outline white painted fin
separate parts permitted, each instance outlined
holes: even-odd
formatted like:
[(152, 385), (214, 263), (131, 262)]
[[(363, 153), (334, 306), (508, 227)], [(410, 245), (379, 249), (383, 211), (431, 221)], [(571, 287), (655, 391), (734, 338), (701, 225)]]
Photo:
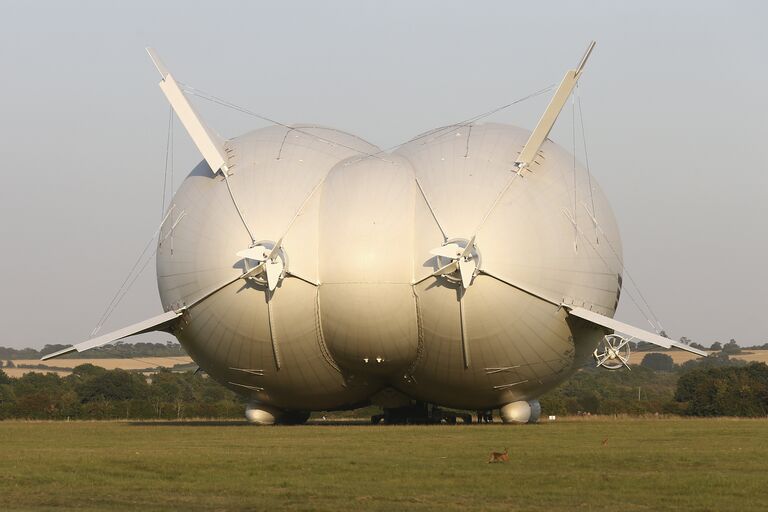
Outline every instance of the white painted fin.
[(264, 246), (258, 245), (251, 248), (243, 250), (237, 252), (236, 255), (242, 258), (245, 258), (261, 262), (266, 260), (269, 249)]
[(476, 261), (474, 259), (466, 260), (462, 258), (458, 260), (460, 277), (462, 282), (462, 286), (466, 289), (469, 287), (472, 281), (477, 265)]
[(274, 260), (268, 260), (265, 262), (266, 266), (266, 275), (268, 287), (270, 291), (274, 291), (279, 283), (282, 272), (284, 267), (283, 263), (281, 259), (278, 258)]
[(455, 259), (462, 254), (463, 249), (456, 243), (450, 243), (430, 250), (430, 254), (443, 257), (449, 259)]
[(691, 347), (687, 345), (658, 335), (613, 319), (586, 309), (563, 304), (569, 314), (586, 320), (590, 322), (633, 337), (639, 340), (654, 344), (666, 348), (678, 348), (702, 356), (708, 356), (707, 352)]
[(273, 246), (273, 247), (269, 253), (268, 256), (269, 259), (274, 259), (277, 254), (278, 254), (282, 247), (282, 243), (283, 239), (282, 236)]
[(539, 150), (549, 134), (561, 111), (582, 73), (584, 66), (596, 43), (593, 40), (588, 47), (577, 68), (567, 71), (549, 104), (522, 150), (515, 163), (519, 171), (530, 166), (533, 162)]
[(454, 260), (449, 263), (433, 272), (430, 276), (437, 276), (441, 275), (450, 274), (456, 271), (459, 267), (459, 260)]
[(246, 271), (242, 276), (243, 279), (247, 278), (261, 274), (264, 270), (266, 265), (266, 262), (261, 262), (255, 267), (251, 269)]
[(476, 236), (474, 234), (463, 250), (461, 254), (462, 257), (466, 257), (470, 255), (472, 250), (474, 249)]
[(159, 85), (166, 96), (174, 111), (204, 158), (211, 168), (214, 174), (220, 171), (224, 173), (228, 172), (226, 153), (224, 149), (224, 142), (216, 133), (206, 126), (181, 89), (178, 84), (152, 48), (146, 48), (147, 51), (155, 66), (163, 78)]
[(48, 354), (42, 357), (41, 360), (49, 360), (75, 351), (80, 352), (105, 345), (130, 336), (153, 331), (163, 331), (168, 330), (175, 320), (182, 315), (181, 311), (177, 312), (172, 310), (157, 316), (129, 326), (77, 344), (54, 353)]

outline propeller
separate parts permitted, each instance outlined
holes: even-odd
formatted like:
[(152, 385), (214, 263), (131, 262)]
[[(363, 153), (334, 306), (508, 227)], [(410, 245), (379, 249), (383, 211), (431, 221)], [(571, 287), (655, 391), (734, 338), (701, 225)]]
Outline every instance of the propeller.
[[(244, 277), (260, 279), (262, 283), (266, 283), (270, 292), (275, 290), (283, 276), (285, 267), (282, 250), (282, 239), (276, 243), (266, 242), (262, 242), (254, 246), (236, 253), (238, 257), (242, 258), (244, 262), (246, 271)], [(249, 262), (256, 262), (255, 266), (251, 267)]]
[(471, 284), (479, 265), (479, 255), (475, 243), (475, 235), (469, 241), (461, 240), (450, 241), (441, 246), (431, 250), (430, 254), (438, 257), (438, 264), (442, 258), (450, 262), (438, 268), (431, 276), (445, 276), (461, 282), (463, 288), (467, 289)]
[(605, 336), (601, 343), (595, 350), (593, 354), (598, 367), (603, 367), (609, 370), (616, 370), (625, 367), (631, 370), (629, 365), (630, 347), (629, 343), (632, 338), (625, 338), (615, 334)]
[(442, 246), (432, 249), (429, 253), (438, 257), (438, 265), (442, 264), (445, 259), (449, 262), (439, 267), (431, 276), (436, 277), (443, 276), (450, 281), (461, 283), (461, 287), (457, 288), (461, 329), (462, 350), (465, 368), (469, 368), (470, 364), (469, 342), (467, 330), (464, 301), (464, 296), (480, 266), (480, 256), (475, 243), (475, 235), (470, 240), (462, 239), (454, 239), (446, 241)]

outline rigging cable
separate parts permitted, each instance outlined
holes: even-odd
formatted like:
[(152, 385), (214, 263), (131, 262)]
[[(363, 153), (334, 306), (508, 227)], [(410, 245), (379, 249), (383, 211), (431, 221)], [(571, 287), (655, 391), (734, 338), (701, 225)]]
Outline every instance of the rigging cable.
[[(93, 337), (98, 333), (129, 289), (135, 280), (146, 267), (149, 259), (143, 265), (134, 278), (136, 271), (152, 243), (159, 234), (162, 227), (175, 207), (172, 205), (162, 220), (157, 230), (147, 242), (122, 283), (102, 314), (97, 324), (91, 332), (89, 336)], [(151, 252), (149, 258), (153, 256), (157, 249)]]
[[(630, 283), (634, 288), (642, 303), (648, 311), (648, 315), (627, 288), (626, 291), (636, 308), (657, 333), (661, 333), (664, 329), (658, 317), (651, 307), (634, 278), (615, 248), (607, 234), (604, 232), (597, 221), (596, 213), (594, 205), (594, 197), (592, 191), (591, 172), (589, 166), (586, 136), (584, 126), (583, 115), (580, 96), (577, 100), (581, 128), (587, 174), (589, 179), (590, 198), (592, 207), (592, 212), (588, 212), (592, 218), (597, 233), (598, 231), (602, 233), (604, 238), (620, 267), (620, 269), (628, 278)], [(583, 231), (579, 230), (582, 236), (587, 240), (598, 255), (597, 248), (587, 239), (586, 235)], [(606, 265), (610, 269), (608, 263), (600, 256)], [(596, 234), (596, 243), (599, 244), (599, 240)]]
[(575, 119), (576, 115), (575, 100), (575, 95), (571, 94), (572, 108), (572, 132), (573, 154), (573, 171), (572, 175), (573, 191), (573, 213), (574, 235), (574, 249), (577, 254), (578, 252), (578, 223), (577, 200), (577, 170), (576, 147), (576, 124)]
[(222, 169), (222, 172), (227, 189), (233, 204), (241, 221), (251, 240), (252, 245), (256, 245), (256, 240), (248, 225), (240, 208), (236, 200), (228, 178), (228, 172)]
[(597, 214), (595, 207), (592, 181), (587, 148), (587, 144), (583, 118), (583, 114), (581, 102), (581, 98), (579, 94), (579, 87), (577, 82), (576, 89), (576, 96), (578, 107), (578, 115), (580, 122), (582, 138), (586, 169), (587, 173), (589, 194), (591, 206), (591, 215), (595, 229), (596, 244), (599, 244), (599, 238), (597, 235)]
[(165, 214), (165, 202), (167, 194), (168, 169), (169, 163), (169, 159), (172, 134), (173, 111), (173, 107), (169, 105), (169, 115), (167, 135), (167, 141), (165, 155), (165, 160), (162, 195), (161, 208), (161, 214), (160, 218), (162, 219)]
[[(169, 203), (173, 198), (175, 189), (174, 186), (174, 141), (173, 124), (171, 121), (168, 143), (169, 150), (165, 150), (170, 153), (169, 163), (170, 161), (170, 194)], [(178, 221), (173, 219), (173, 213), (171, 213), (171, 218), (172, 226), (170, 232), (171, 241), (170, 248), (170, 254), (173, 255), (173, 239), (174, 229)], [(173, 212), (174, 208), (171, 208), (169, 211)], [(173, 114), (170, 119), (173, 120)], [(159, 235), (159, 229), (157, 236)]]
[[(170, 190), (173, 194), (173, 110), (171, 106), (169, 113), (164, 163), (163, 193), (161, 203), (161, 222), (153, 235), (147, 242), (126, 276), (108, 304), (90, 334), (91, 338), (95, 336), (109, 319), (136, 280), (142, 273), (158, 249), (159, 243), (142, 264), (146, 254), (155, 239), (159, 236), (163, 226), (175, 210), (175, 205), (171, 205), (166, 213), (165, 208), (170, 168)], [(173, 229), (183, 217), (183, 213), (174, 221), (169, 234), (172, 235)], [(163, 241), (170, 236), (166, 235)]]
[(324, 143), (339, 146), (370, 157), (378, 157), (378, 153), (369, 153), (359, 149), (328, 139), (322, 137), (302, 129), (291, 126), (255, 112), (246, 108), (220, 98), (201, 90), (195, 88), (183, 83), (179, 83), (185, 92), (203, 99), (257, 118), (264, 121), (301, 133)]
[(325, 143), (337, 145), (353, 151), (366, 157), (373, 157), (389, 162), (389, 161), (378, 156), (390, 152), (402, 146), (442, 132), (435, 139), (453, 131), (457, 127), (463, 127), (490, 116), (522, 102), (550, 91), (557, 85), (553, 84), (510, 102), (453, 124), (424, 133), (388, 148), (371, 153), (321, 137), (317, 135), (278, 121), (198, 89), (192, 87), (186, 84), (180, 83), (186, 92), (200, 98), (257, 118), (262, 120), (303, 134)]

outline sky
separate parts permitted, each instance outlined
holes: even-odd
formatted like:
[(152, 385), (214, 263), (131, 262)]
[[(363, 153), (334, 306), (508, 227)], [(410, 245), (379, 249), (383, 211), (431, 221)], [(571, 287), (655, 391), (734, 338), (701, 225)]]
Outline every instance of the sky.
[[(591, 172), (611, 201), (622, 236), (626, 267), (668, 334), (707, 344), (734, 338), (742, 345), (768, 342), (768, 264), (768, 143), (768, 65), (768, 3), (687, 1), (495, 2), (470, 1), (180, 2), (45, 2), (0, 0), (0, 155), (5, 172), (0, 197), (0, 346), (39, 348), (48, 343), (73, 343), (86, 339), (160, 222), (169, 108), (157, 84), (159, 77), (143, 49), (152, 45), (180, 81), (280, 121), (318, 123), (354, 133), (381, 147), (390, 147), (429, 129), (472, 117), (559, 81), (566, 69), (576, 65), (590, 39), (598, 42), (579, 85)], [(104, 332), (162, 313), (152, 260), (104, 325)], [(212, 104), (196, 102), (207, 123), (228, 138), (268, 123)], [(550, 98), (544, 94), (487, 119), (532, 129)], [(202, 157), (176, 122), (172, 184), (176, 187)], [(572, 120), (567, 106), (550, 138), (571, 151)], [(625, 295), (616, 318), (649, 329), (645, 318)], [(160, 342), (170, 335), (154, 333), (141, 338)]]

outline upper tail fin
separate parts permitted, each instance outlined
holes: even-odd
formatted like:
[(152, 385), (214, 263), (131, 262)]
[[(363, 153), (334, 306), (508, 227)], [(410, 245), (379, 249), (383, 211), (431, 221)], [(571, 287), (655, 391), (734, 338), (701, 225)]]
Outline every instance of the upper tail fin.
[(228, 172), (226, 152), (224, 150), (224, 142), (215, 132), (205, 125), (169, 71), (152, 48), (146, 49), (162, 78), (159, 86), (166, 96), (173, 109), (215, 175), (219, 171), (224, 173)]

